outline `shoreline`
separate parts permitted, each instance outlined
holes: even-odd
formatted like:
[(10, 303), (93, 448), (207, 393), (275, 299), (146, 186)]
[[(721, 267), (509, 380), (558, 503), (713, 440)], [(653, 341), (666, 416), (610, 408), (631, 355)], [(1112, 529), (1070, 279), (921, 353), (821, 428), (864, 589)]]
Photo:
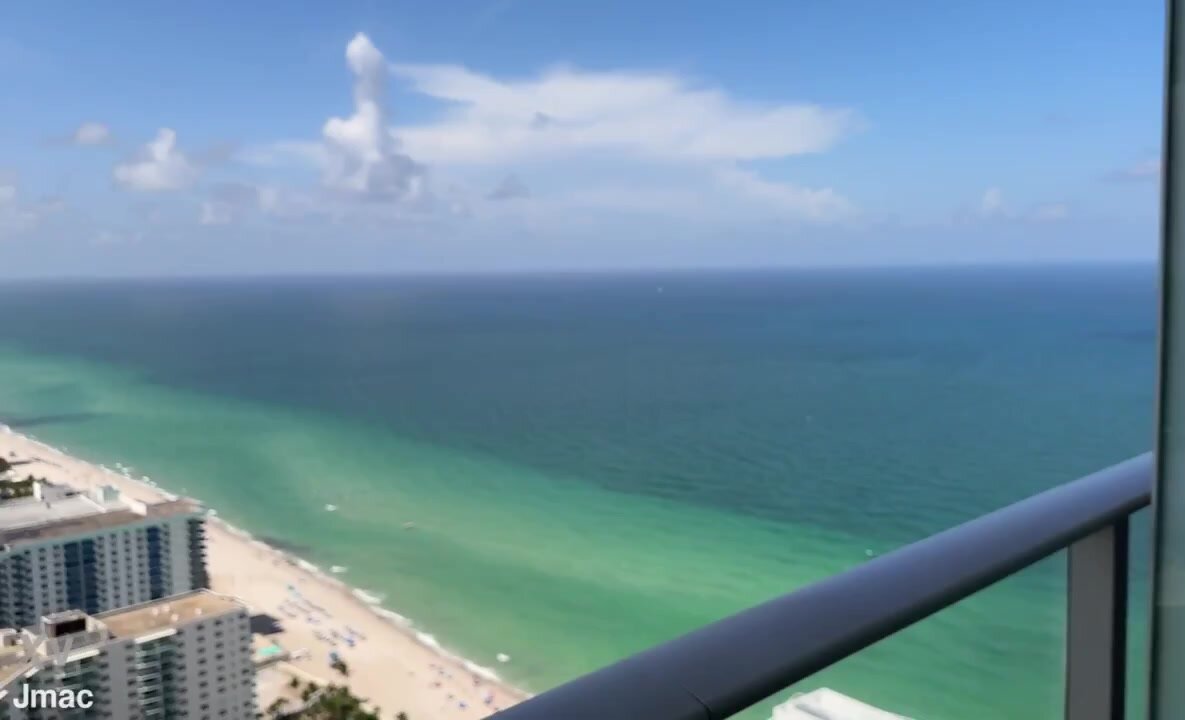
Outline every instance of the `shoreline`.
[[(459, 654), (449, 651), (438, 642), (434, 635), (418, 627), (413, 620), (382, 605), (384, 598), (370, 594), (367, 590), (353, 586), (335, 577), (314, 563), (257, 537), (214, 514), (207, 516), (207, 525), (215, 525), (221, 530), (263, 551), (274, 555), (290, 565), (293, 569), (314, 577), (317, 581), (349, 595), (352, 601), (360, 603), (378, 618), (390, 624), (421, 646), (435, 653), (445, 660), (460, 665), (465, 669), (503, 687), (507, 692), (517, 695), (519, 700), (529, 698), (532, 694), (511, 684), (500, 677), (494, 669), (479, 664)], [(99, 467), (109, 472), (113, 471), (101, 465)], [(161, 491), (165, 495), (171, 494)]]
[[(208, 569), (212, 590), (239, 597), (254, 613), (265, 612), (285, 627), (278, 638), (289, 652), (310, 651), (306, 658), (287, 661), (304, 673), (350, 687), (353, 692), (386, 711), (404, 711), (414, 718), (453, 717), (482, 717), (532, 696), (501, 678), (494, 669), (475, 662), (442, 646), (435, 636), (409, 618), (382, 605), (383, 599), (344, 581), (324, 569), (288, 549), (273, 545), (222, 519), (216, 510), (193, 498), (207, 510)], [(74, 456), (70, 452), (0, 423), (0, 455), (35, 460), (29, 471), (84, 490), (110, 483), (131, 497), (147, 501), (181, 498), (145, 475), (133, 476), (130, 467), (116, 461), (114, 468)], [(310, 635), (325, 640), (316, 628), (322, 622), (353, 615), (356, 625), (368, 625), (365, 641), (347, 649), (329, 641), (351, 665), (348, 679), (330, 673), (325, 663), (316, 663), (313, 658), (326, 649), (320, 642), (307, 642)], [(305, 593), (318, 596), (319, 603), (308, 602), (326, 617), (306, 616), (307, 627), (287, 611), (292, 595), (306, 597)], [(392, 663), (406, 668), (404, 677), (394, 677)], [(368, 615), (370, 622), (362, 622), (358, 615)]]

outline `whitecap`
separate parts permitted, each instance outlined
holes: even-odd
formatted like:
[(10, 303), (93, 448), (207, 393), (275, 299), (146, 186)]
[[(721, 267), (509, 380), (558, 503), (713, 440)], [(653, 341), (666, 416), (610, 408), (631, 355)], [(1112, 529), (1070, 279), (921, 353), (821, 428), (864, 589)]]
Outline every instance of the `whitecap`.
[(356, 589), (352, 592), (354, 596), (363, 602), (369, 605), (377, 605), (382, 602), (382, 597), (370, 593), (364, 590)]
[(490, 681), (496, 682), (500, 680), (499, 676), (492, 670), (483, 666), (478, 665), (468, 660), (462, 660), (461, 663), (464, 668), (471, 673)]
[(393, 611), (375, 607), (374, 612), (380, 617), (392, 623), (401, 627), (409, 627), (413, 624), (410, 619)]

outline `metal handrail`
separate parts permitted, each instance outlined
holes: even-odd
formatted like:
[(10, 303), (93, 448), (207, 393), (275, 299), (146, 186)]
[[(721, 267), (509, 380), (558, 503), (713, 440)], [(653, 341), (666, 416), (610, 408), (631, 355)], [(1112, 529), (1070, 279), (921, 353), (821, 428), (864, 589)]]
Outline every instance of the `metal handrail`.
[(1126, 554), (1126, 518), (1149, 504), (1155, 464), (1150, 453), (1036, 495), (871, 560), (856, 567), (701, 628), (541, 694), (494, 715), (500, 720), (712, 720), (729, 717), (842, 659), (1110, 526), (1122, 526), (1122, 549)]

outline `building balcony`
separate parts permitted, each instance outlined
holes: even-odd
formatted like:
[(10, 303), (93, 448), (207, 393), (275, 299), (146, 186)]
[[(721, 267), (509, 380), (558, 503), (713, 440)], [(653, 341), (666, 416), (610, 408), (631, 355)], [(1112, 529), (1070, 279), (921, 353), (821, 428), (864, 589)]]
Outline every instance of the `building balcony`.
[(1129, 518), (1134, 512), (1149, 505), (1155, 470), (1153, 456), (1148, 454), (1055, 488), (871, 560), (849, 570), (704, 627), (534, 697), (493, 716), (499, 720), (714, 720), (731, 716), (896, 633), (1068, 547), (1067, 620), (1064, 674), (1066, 720), (1116, 720), (1125, 717)]

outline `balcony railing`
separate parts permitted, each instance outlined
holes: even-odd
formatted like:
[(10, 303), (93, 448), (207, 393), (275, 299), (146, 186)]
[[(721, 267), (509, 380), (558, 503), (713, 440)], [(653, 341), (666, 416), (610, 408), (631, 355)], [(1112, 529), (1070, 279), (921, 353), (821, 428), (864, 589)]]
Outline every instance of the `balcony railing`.
[(1129, 520), (1131, 514), (1149, 504), (1154, 472), (1153, 455), (1147, 454), (1054, 488), (869, 561), (854, 568), (712, 624), (577, 679), (496, 714), (498, 720), (714, 720), (729, 717), (843, 659), (1059, 551), (1068, 548), (1065, 716), (1068, 720), (1115, 720), (1124, 716)]

